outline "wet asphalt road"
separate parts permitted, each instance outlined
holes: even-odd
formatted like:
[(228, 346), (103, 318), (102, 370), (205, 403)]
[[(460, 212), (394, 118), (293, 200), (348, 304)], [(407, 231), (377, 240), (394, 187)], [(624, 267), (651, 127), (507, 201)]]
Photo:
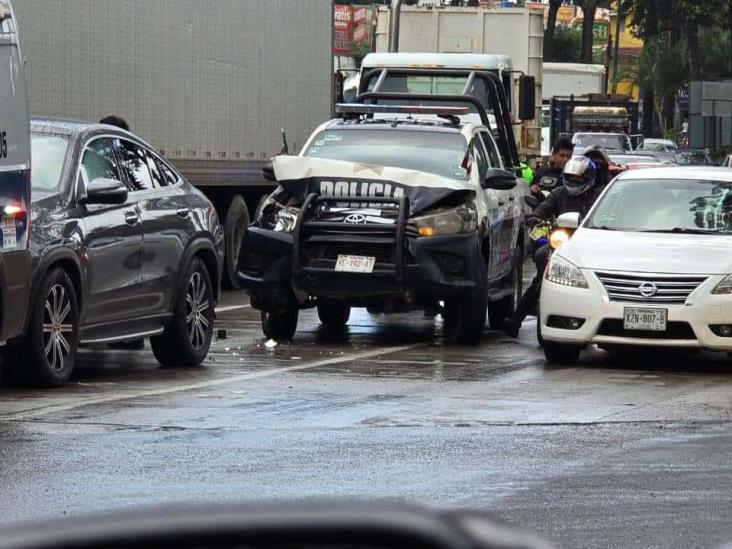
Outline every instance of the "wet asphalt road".
[(592, 351), (574, 367), (546, 367), (535, 339), (534, 323), (528, 322), (517, 342), (488, 329), (480, 347), (445, 346), (440, 321), (415, 315), (371, 316), (364, 310), (354, 310), (346, 335), (323, 332), (313, 311), (304, 312), (295, 341), (266, 350), (260, 331), (258, 313), (245, 306), (243, 294), (228, 294), (219, 309), (218, 327), (227, 328), (227, 338), (216, 340), (203, 369), (159, 369), (150, 351), (85, 349), (73, 382), (63, 389), (40, 391), (10, 386), (0, 392), (0, 524), (60, 517), (164, 503), (354, 498), (358, 500), (406, 500), (440, 507), (467, 507), (488, 510), (563, 547), (713, 547), (732, 539), (732, 364), (722, 355), (651, 354), (625, 358)]

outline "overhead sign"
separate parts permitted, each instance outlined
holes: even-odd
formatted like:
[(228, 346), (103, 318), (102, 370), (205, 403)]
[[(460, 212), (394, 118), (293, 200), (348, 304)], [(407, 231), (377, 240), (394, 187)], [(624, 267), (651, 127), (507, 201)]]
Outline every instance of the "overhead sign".
[(334, 40), (333, 51), (335, 55), (350, 56), (363, 56), (372, 51), (373, 18), (375, 13), (371, 6), (357, 5), (346, 5), (334, 4)]

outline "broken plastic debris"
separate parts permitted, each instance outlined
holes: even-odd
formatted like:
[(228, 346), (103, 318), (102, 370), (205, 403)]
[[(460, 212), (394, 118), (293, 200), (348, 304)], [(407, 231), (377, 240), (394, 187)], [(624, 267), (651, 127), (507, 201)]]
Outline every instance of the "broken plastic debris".
[(268, 349), (274, 349), (278, 344), (275, 340), (271, 339), (270, 338), (267, 342), (266, 340), (265, 347)]
[(225, 329), (218, 329), (217, 332), (217, 338), (220, 339), (226, 339), (227, 335), (227, 330)]
[(301, 360), (301, 357), (297, 356), (293, 356), (292, 355), (291, 360)]

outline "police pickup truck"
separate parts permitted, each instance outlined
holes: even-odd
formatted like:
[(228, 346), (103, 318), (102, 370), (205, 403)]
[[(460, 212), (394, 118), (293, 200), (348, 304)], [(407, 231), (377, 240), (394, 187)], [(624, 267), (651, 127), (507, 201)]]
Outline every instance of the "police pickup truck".
[(30, 123), (24, 66), (21, 56), (17, 28), (10, 0), (0, 0), (0, 219), (2, 234), (0, 241), (0, 346), (20, 334), (25, 324), (29, 297), (31, 264), (29, 248), (30, 164)]
[[(273, 173), (280, 186), (261, 203), (245, 235), (239, 273), (242, 284), (248, 289), (253, 307), (260, 310), (265, 337), (289, 340), (296, 330), (299, 309), (316, 306), (320, 320), (327, 327), (343, 326), (348, 320), (351, 306), (387, 313), (442, 309), (447, 338), (471, 345), (481, 340), (487, 314), (493, 327), (512, 313), (521, 293), (524, 234), (523, 191), (516, 173), (506, 170), (487, 115), (480, 102), (468, 96), (452, 96), (449, 105), (434, 105), (444, 100), (415, 96), (408, 102), (434, 103), (423, 106), (363, 103), (337, 106), (342, 117), (325, 123), (313, 133), (298, 156), (277, 156), (273, 162)], [(502, 135), (513, 136), (509, 128)]]

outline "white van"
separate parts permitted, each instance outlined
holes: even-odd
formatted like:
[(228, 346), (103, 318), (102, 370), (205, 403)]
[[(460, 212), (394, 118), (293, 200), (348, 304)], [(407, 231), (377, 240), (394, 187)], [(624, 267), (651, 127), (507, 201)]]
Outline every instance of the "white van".
[(0, 0), (0, 227), (2, 231), (0, 242), (0, 345), (22, 333), (28, 311), (30, 280), (29, 224), (30, 220), (30, 170), (31, 164), (30, 141), (30, 123), (24, 65), (21, 54), (16, 23), (10, 0)]

